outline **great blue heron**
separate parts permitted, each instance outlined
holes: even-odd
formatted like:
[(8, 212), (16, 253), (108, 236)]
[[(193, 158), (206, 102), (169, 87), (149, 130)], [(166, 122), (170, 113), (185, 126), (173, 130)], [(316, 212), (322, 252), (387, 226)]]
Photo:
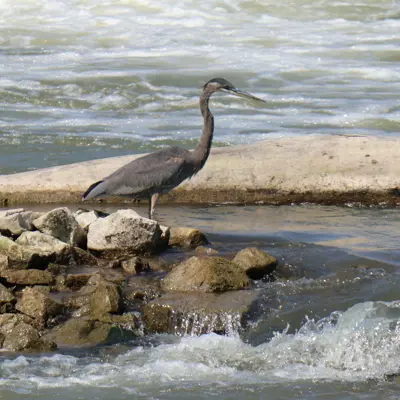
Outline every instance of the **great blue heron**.
[(91, 185), (83, 195), (83, 200), (88, 200), (102, 196), (126, 196), (138, 199), (144, 198), (149, 199), (148, 216), (153, 219), (156, 202), (161, 194), (167, 193), (186, 179), (191, 177), (203, 167), (209, 155), (213, 137), (214, 125), (214, 118), (208, 107), (210, 97), (214, 92), (223, 91), (239, 96), (259, 101), (264, 101), (244, 91), (237, 89), (228, 81), (222, 78), (213, 78), (205, 84), (200, 98), (200, 108), (204, 121), (203, 130), (198, 144), (193, 151), (177, 147), (172, 147), (155, 152), (136, 159), (123, 166), (110, 175)]

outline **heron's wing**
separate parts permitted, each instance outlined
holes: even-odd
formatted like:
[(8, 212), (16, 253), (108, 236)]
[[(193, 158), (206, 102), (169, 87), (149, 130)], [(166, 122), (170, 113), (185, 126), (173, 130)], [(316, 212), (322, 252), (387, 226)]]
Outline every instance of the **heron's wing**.
[(106, 178), (92, 185), (85, 194), (84, 199), (88, 200), (95, 197), (102, 195), (146, 196), (154, 192), (167, 192), (190, 176), (190, 167), (187, 161), (190, 152), (184, 149), (175, 147), (152, 153), (134, 160), (122, 167)]

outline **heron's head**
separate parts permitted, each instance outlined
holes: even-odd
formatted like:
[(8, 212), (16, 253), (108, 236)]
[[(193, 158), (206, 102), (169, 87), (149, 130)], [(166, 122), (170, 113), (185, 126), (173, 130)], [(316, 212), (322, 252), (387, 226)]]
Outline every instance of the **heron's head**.
[(232, 83), (223, 78), (214, 78), (205, 83), (203, 87), (203, 91), (207, 91), (210, 95), (211, 94), (217, 91), (222, 91), (241, 97), (258, 101), (265, 102), (265, 101), (249, 93), (239, 89), (235, 88)]

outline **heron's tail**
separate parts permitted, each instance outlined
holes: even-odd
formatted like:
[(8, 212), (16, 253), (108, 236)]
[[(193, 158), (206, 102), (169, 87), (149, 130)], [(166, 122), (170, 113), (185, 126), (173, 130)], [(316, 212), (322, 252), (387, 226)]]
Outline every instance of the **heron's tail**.
[(83, 201), (92, 199), (104, 193), (104, 190), (101, 184), (105, 181), (101, 180), (97, 182), (96, 182), (89, 186), (89, 187), (83, 195), (82, 198)]

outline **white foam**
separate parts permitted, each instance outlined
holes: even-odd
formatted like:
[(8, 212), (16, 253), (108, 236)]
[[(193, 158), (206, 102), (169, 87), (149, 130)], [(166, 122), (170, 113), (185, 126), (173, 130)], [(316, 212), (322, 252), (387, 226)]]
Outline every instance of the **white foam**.
[(336, 312), (319, 321), (307, 321), (296, 334), (289, 334), (285, 331), (277, 334), (270, 342), (254, 347), (245, 343), (237, 336), (228, 337), (211, 334), (195, 337), (174, 338), (173, 343), (162, 344), (156, 347), (137, 347), (107, 362), (97, 359), (80, 360), (74, 356), (58, 355), (36, 358), (21, 356), (13, 360), (4, 360), (0, 365), (0, 370), (3, 376), (0, 385), (5, 387), (40, 388), (82, 386), (138, 388), (157, 385), (161, 387), (175, 382), (200, 383), (205, 384), (217, 381), (226, 386), (238, 383), (293, 382), (300, 380), (342, 380), (352, 382), (370, 379), (382, 379), (386, 374), (398, 373), (400, 352), (400, 301), (391, 303), (371, 302), (357, 304), (344, 312)]

